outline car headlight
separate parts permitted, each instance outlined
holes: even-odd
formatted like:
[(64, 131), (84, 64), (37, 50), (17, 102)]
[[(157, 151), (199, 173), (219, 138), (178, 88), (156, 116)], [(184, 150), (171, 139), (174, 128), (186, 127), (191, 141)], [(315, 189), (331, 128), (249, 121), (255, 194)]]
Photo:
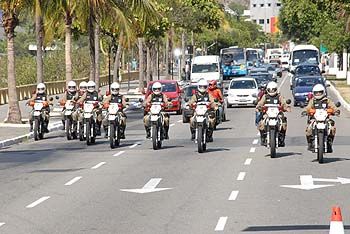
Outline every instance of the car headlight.
[(243, 65), (240, 65), (240, 69), (245, 69), (245, 65), (241, 64)]

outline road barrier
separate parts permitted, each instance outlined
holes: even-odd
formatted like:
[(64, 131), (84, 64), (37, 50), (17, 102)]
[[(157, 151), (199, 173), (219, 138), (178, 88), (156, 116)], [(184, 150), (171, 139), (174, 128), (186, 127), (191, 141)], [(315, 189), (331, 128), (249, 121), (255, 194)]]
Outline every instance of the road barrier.
[(330, 225), (330, 229), (329, 234), (344, 234), (344, 228), (343, 221), (341, 213), (341, 211), (340, 207), (333, 207), (332, 209), (332, 213)]
[[(64, 92), (66, 88), (66, 80), (61, 80), (63, 81), (59, 81), (45, 82), (48, 96), (49, 95), (54, 95), (59, 94)], [(18, 100), (20, 101), (25, 99), (26, 97), (29, 98), (32, 96), (33, 92), (35, 92), (36, 88), (36, 84), (31, 84), (29, 85), (17, 86), (17, 90)], [(136, 72), (125, 73), (121, 74), (121, 78), (122, 82), (129, 81), (138, 80), (139, 76), (139, 71), (134, 71)], [(2, 88), (4, 89), (0, 89), (0, 105), (7, 104), (8, 102), (8, 89), (6, 88)], [(104, 75), (100, 76), (100, 86), (104, 86), (108, 85), (108, 75)], [(77, 82), (77, 86), (80, 82), (84, 81), (88, 81), (90, 79), (87, 77), (79, 79), (75, 79), (73, 80)]]

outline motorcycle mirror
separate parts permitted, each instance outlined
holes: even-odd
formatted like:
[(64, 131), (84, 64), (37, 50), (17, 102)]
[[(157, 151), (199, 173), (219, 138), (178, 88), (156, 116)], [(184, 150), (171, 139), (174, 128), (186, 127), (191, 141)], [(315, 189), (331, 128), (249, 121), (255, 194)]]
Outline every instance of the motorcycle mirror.
[(336, 107), (340, 107), (341, 105), (342, 104), (338, 101), (335, 105)]
[(125, 98), (125, 101), (128, 102), (129, 102), (129, 98)]
[(142, 104), (143, 101), (142, 97), (141, 99), (140, 97), (139, 102), (141, 102)]
[(55, 99), (58, 100), (59, 98), (59, 96), (55, 96)]
[(218, 99), (216, 98), (215, 97), (214, 102), (218, 102)]
[(226, 93), (225, 92), (224, 97), (228, 97), (228, 94)]
[(51, 97), (50, 96), (49, 101), (53, 101), (53, 97)]
[(189, 101), (189, 98), (187, 97), (186, 96), (184, 100), (187, 102)]
[(289, 99), (287, 100), (286, 101), (286, 102), (288, 105), (291, 104), (291, 100)]
[(28, 97), (24, 97), (24, 100), (28, 100), (29, 98)]

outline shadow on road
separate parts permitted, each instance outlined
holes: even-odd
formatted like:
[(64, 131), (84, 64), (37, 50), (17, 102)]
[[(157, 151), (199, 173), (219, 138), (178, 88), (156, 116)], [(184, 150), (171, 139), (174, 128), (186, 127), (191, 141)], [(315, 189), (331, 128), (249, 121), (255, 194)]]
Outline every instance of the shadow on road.
[[(336, 162), (341, 161), (346, 161), (350, 160), (350, 158), (334, 157), (324, 157), (323, 162), (323, 164), (327, 164)], [(312, 160), (312, 162), (319, 162), (317, 161), (319, 160), (316, 159)]]
[[(287, 231), (310, 231), (325, 230), (329, 230), (330, 225), (285, 225), (283, 226), (252, 226), (247, 228), (242, 231), (245, 232), (260, 232)], [(344, 229), (349, 230), (350, 230), (350, 226), (345, 224)]]
[(87, 168), (76, 168), (74, 169), (48, 169), (36, 170), (28, 172), (30, 173), (57, 173), (72, 172), (79, 171)]
[(214, 152), (226, 151), (230, 151), (230, 149), (224, 148), (209, 148), (211, 147), (207, 148), (207, 152), (206, 150), (207, 153)]
[[(277, 152), (276, 157), (276, 158), (280, 158), (294, 156), (298, 156), (302, 155), (302, 153), (296, 152)], [(270, 157), (270, 154), (266, 155), (264, 156), (266, 157)]]

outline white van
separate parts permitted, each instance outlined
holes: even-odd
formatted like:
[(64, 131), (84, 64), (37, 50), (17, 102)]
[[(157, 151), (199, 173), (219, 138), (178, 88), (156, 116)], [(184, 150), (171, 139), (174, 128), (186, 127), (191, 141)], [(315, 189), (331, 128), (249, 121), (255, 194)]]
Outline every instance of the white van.
[(319, 50), (316, 46), (312, 45), (296, 45), (292, 50), (290, 56), (289, 69), (291, 70), (295, 70), (296, 66), (303, 63), (315, 64), (320, 66), (320, 55)]
[(208, 81), (215, 80), (219, 83), (221, 83), (222, 79), (222, 75), (219, 56), (215, 56), (212, 55), (208, 56), (199, 56), (195, 57), (192, 61), (191, 68), (191, 82), (193, 83), (197, 83), (200, 79), (204, 79)]

